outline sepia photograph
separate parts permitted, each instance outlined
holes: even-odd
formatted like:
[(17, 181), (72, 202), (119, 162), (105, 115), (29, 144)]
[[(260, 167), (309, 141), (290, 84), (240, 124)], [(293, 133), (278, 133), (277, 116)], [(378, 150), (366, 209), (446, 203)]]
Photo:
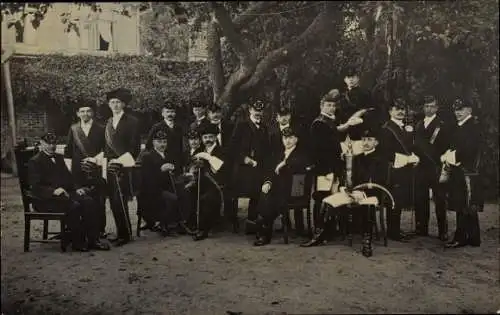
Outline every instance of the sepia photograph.
[(64, 2), (1, 2), (1, 314), (146, 315), (354, 314), (500, 314), (499, 81), (499, 0), (392, 1)]

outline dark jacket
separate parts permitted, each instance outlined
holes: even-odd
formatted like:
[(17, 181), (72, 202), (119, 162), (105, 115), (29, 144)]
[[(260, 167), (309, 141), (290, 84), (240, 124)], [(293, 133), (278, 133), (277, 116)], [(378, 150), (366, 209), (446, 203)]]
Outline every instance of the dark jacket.
[(338, 124), (336, 120), (333, 120), (323, 115), (319, 115), (313, 122), (310, 129), (310, 136), (312, 161), (315, 165), (315, 168), (317, 175), (325, 175), (332, 172), (337, 176), (343, 172), (344, 164), (341, 158), (341, 149), (340, 142), (342, 141), (341, 136), (337, 129)]
[[(82, 185), (85, 181), (85, 176), (81, 168), (81, 161), (85, 158), (95, 156), (104, 150), (105, 142), (104, 127), (94, 121), (90, 129), (88, 136), (86, 136), (81, 127), (80, 122), (73, 124), (70, 129), (68, 135), (67, 143), (65, 148), (64, 157), (71, 159), (71, 172), (75, 181)], [(83, 148), (79, 145), (79, 141), (82, 144)]]
[(420, 159), (419, 168), (431, 169), (436, 175), (439, 174), (441, 167), (440, 157), (448, 148), (450, 144), (450, 126), (448, 126), (437, 115), (425, 129), (424, 120), (418, 122), (415, 129), (415, 150)]
[(413, 206), (414, 199), (413, 196), (413, 188), (414, 168), (411, 163), (401, 168), (393, 168), (396, 153), (407, 155), (411, 155), (412, 152), (415, 152), (415, 148), (413, 144), (412, 134), (399, 127), (398, 125), (391, 120), (388, 120), (383, 126), (380, 132), (379, 147), (377, 150), (382, 153), (383, 157), (386, 162), (387, 180), (386, 179), (387, 186), (393, 195), (399, 208)]
[(170, 128), (164, 120), (163, 120), (153, 125), (149, 132), (146, 144), (146, 149), (151, 150), (154, 148), (152, 142), (153, 136), (157, 131), (162, 130), (167, 134), (167, 146), (166, 153), (177, 161), (177, 162), (182, 164), (182, 154), (184, 146), (183, 139), (183, 131), (181, 127), (174, 123), (174, 128)]
[[(259, 193), (263, 175), (265, 161), (269, 156), (269, 140), (267, 127), (261, 122), (259, 130), (249, 118), (238, 123), (235, 127), (231, 138), (230, 149), (234, 165), (232, 175), (232, 185), (238, 195), (247, 195), (247, 196)], [(253, 167), (249, 165), (244, 164), (244, 157), (249, 157), (257, 162), (257, 166)]]
[[(156, 150), (152, 149), (141, 154), (140, 163), (141, 161), (141, 185), (140, 187), (141, 195), (161, 195), (162, 190), (163, 191), (175, 192), (172, 181), (175, 175), (179, 173), (179, 166), (173, 158), (167, 155), (163, 158)], [(161, 172), (161, 166), (166, 163), (170, 163), (175, 165), (175, 170), (171, 176), (168, 172)]]
[[(478, 206), (478, 210), (482, 211), (484, 204), (483, 190), (484, 190), (479, 172), (481, 165), (482, 134), (482, 128), (477, 118), (472, 117), (461, 126), (457, 126), (453, 133), (450, 148), (452, 150), (456, 150), (456, 161), (461, 165), (456, 167), (451, 167), (450, 179), (448, 183), (449, 197), (448, 201), (449, 209), (457, 211), (461, 211), (467, 207), (473, 205)], [(470, 191), (468, 191), (468, 187), (466, 180), (470, 180)]]
[[(108, 120), (105, 129), (105, 138), (106, 140), (104, 150), (104, 154), (107, 160), (117, 158), (127, 152), (129, 152), (136, 160), (140, 152), (140, 140), (139, 123), (138, 119), (126, 113), (124, 113), (117, 126), (116, 131), (113, 127), (112, 122), (112, 116)], [(106, 134), (109, 134), (109, 141), (107, 138)]]
[(43, 152), (39, 152), (33, 157), (28, 162), (29, 181), (32, 193), (35, 197), (44, 200), (52, 199), (54, 190), (60, 187), (66, 190), (68, 193), (76, 190), (78, 187), (74, 184), (72, 176), (65, 164), (63, 155), (59, 154), (54, 154), (55, 164), (47, 154)]
[(363, 115), (363, 123), (356, 126), (351, 126), (346, 132), (342, 132), (344, 138), (348, 133), (351, 139), (356, 140), (361, 139), (362, 133), (366, 128), (375, 129), (380, 126), (382, 119), (381, 115), (382, 109), (374, 104), (373, 99), (369, 91), (359, 87), (354, 87), (353, 89), (345, 91), (343, 99), (340, 103), (341, 105), (338, 114), (338, 118), (341, 124), (345, 123), (356, 111), (363, 109), (374, 108), (374, 110), (368, 112)]

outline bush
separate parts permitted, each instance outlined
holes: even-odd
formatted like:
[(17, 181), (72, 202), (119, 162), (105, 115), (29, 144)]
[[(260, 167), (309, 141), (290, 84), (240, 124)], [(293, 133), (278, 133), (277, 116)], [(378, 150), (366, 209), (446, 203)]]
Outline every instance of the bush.
[(109, 57), (82, 55), (72, 56), (48, 55), (35, 58), (14, 59), (11, 66), (13, 91), (16, 103), (28, 106), (38, 106), (40, 100), (47, 100), (60, 105), (63, 111), (72, 110), (67, 107), (77, 102), (87, 102), (99, 105), (105, 104), (105, 95), (107, 91), (120, 87), (128, 88), (132, 91), (134, 98), (130, 105), (133, 110), (144, 112), (159, 110), (165, 102), (170, 102), (180, 107), (184, 107), (194, 100), (201, 100), (205, 101), (210, 100), (208, 75), (205, 63), (201, 62), (188, 63), (163, 61), (149, 57), (120, 55)]

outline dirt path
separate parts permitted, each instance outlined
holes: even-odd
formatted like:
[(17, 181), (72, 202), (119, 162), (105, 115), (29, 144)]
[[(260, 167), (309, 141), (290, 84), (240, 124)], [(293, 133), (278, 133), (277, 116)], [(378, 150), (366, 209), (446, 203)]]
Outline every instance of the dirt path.
[[(367, 259), (360, 254), (360, 239), (356, 239), (353, 249), (339, 241), (319, 248), (298, 248), (299, 239), (295, 239), (287, 246), (277, 234), (270, 246), (255, 248), (251, 246), (251, 238), (227, 233), (219, 233), (202, 242), (194, 242), (188, 237), (161, 239), (152, 232), (121, 248), (114, 248), (109, 252), (81, 253), (60, 253), (57, 245), (33, 243), (31, 253), (22, 253), (23, 227), (22, 209), (15, 179), (2, 178), (1, 242), (2, 258), (2, 308), (7, 307), (19, 314), (223, 314), (228, 310), (245, 314), (286, 313), (435, 313), (493, 313), (500, 308), (499, 269), (498, 254), (499, 214), (497, 205), (488, 205), (480, 215), (483, 243), (480, 248), (465, 248), (444, 251), (436, 238), (416, 238), (409, 245), (390, 242), (388, 248), (376, 243), (374, 257)], [(449, 213), (450, 230), (454, 231), (454, 215)], [(409, 215), (405, 215), (403, 227), (409, 227)], [(41, 233), (41, 226), (35, 226), (36, 233)], [(5, 308), (4, 314), (15, 314)], [(435, 229), (435, 217), (430, 224)], [(109, 216), (110, 227), (114, 223)]]

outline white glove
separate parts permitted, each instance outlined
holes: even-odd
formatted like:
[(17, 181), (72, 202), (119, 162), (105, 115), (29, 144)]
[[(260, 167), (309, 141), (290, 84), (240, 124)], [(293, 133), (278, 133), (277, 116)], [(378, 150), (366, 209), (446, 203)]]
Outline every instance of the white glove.
[(408, 158), (408, 163), (413, 164), (418, 164), (420, 160), (418, 156), (416, 156), (413, 152)]
[(200, 152), (196, 154), (195, 157), (198, 158), (202, 159), (207, 160), (211, 157), (210, 154), (209, 154), (206, 152)]
[(353, 126), (363, 123), (363, 119), (359, 117), (352, 117), (348, 119), (347, 123), (349, 126)]
[(449, 154), (450, 150), (448, 149), (442, 156), (441, 154), (440, 161), (443, 163), (445, 163), (447, 158), (447, 154)]
[(262, 189), (261, 188), (262, 193), (266, 194), (270, 191), (271, 187), (271, 184), (267, 182), (263, 184)]
[(285, 161), (281, 161), (277, 166), (275, 169), (275, 172), (278, 176), (280, 169), (286, 165)]

